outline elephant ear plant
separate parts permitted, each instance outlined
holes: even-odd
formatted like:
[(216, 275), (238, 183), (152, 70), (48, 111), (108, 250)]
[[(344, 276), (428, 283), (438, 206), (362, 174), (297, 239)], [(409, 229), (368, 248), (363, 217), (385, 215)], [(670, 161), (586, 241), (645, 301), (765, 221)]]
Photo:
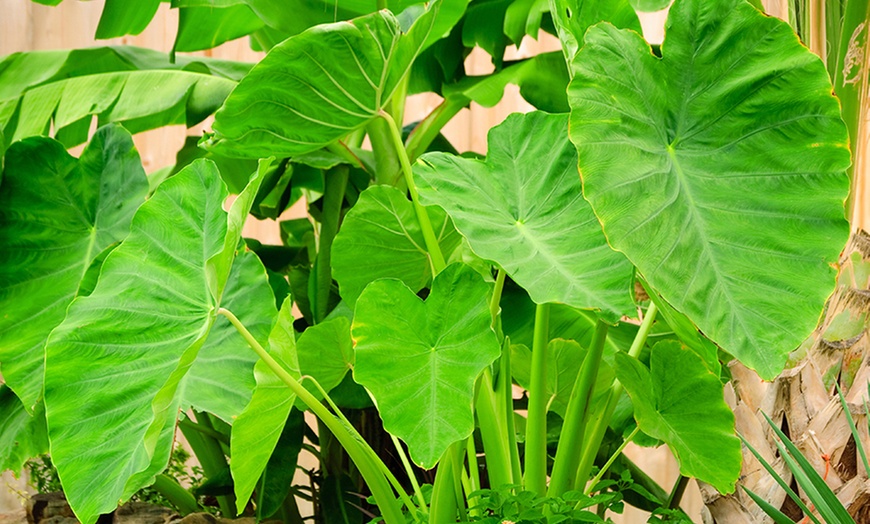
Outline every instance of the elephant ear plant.
[[(670, 8), (664, 43), (653, 48), (640, 36), (638, 20), (629, 2), (514, 2), (498, 8), (482, 0), (437, 0), (428, 5), (400, 2), (338, 6), (329, 20), (306, 12), (295, 19), (271, 2), (231, 2), (206, 10), (198, 2), (172, 2), (182, 13), (176, 51), (196, 49), (195, 14), (217, 42), (249, 34), (268, 53), (256, 66), (176, 57), (174, 62), (130, 48), (13, 55), (0, 64), (0, 137), (5, 153), (0, 195), (0, 366), (6, 384), (0, 392), (0, 467), (18, 469), (27, 458), (49, 451), (71, 506), (86, 524), (154, 482), (184, 512), (198, 509), (198, 501), (163, 474), (180, 427), (200, 460), (224, 514), (302, 522), (293, 475), (302, 446), (319, 456), (317, 522), (363, 522), (365, 512), (386, 522), (599, 522), (626, 502), (675, 519), (686, 479), (693, 477), (727, 493), (735, 489), (742, 451), (722, 389), (732, 357), (769, 379), (782, 371), (789, 353), (812, 332), (835, 282), (837, 257), (849, 233), (843, 207), (849, 191), (849, 139), (824, 64), (801, 45), (789, 26), (742, 0), (676, 0)], [(494, 105), (509, 82), (542, 111), (512, 115), (489, 132), (486, 157), (458, 153), (439, 131), (470, 101)], [(128, 132), (199, 120), (215, 111), (213, 132), (179, 151), (176, 165), (146, 176)], [(683, 476), (669, 494), (621, 454), (630, 441), (671, 447)], [(246, 216), (275, 217), (303, 196), (309, 200), (308, 218), (281, 222), (282, 247), (240, 238)], [(505, 63), (504, 46), (542, 28), (559, 35), (564, 51)], [(141, 31), (154, 12), (109, 2), (100, 24), (105, 34)], [(421, 121), (401, 129), (407, 95), (427, 90), (442, 94), (443, 102)], [(461, 60), (477, 44), (493, 55), (495, 73), (467, 76)], [(93, 115), (102, 123), (77, 159), (64, 148), (82, 142)], [(300, 415), (307, 409), (318, 418), (316, 436)], [(370, 494), (369, 503), (348, 499), (355, 491)]]

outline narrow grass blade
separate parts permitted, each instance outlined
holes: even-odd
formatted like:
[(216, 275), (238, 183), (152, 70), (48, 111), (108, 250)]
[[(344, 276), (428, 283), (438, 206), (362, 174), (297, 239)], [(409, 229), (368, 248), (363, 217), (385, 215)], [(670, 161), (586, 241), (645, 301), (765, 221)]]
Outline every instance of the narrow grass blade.
[(769, 503), (747, 488), (743, 487), (744, 490), (768, 516), (772, 518), (776, 524), (796, 524), (796, 523), (775, 507)]

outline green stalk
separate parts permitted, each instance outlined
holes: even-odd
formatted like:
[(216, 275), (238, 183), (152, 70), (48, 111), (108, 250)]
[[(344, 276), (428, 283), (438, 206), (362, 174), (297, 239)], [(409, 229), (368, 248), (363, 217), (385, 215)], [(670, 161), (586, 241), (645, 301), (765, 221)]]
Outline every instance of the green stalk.
[[(499, 362), (499, 377), (494, 390), (497, 399), (490, 399), (491, 405), (497, 405), (501, 412), (501, 416), (492, 415), (499, 423), (502, 436), (499, 447), (508, 457), (507, 462), (510, 466), (510, 475), (502, 474), (503, 482), (498, 486), (506, 484), (516, 485), (522, 483), (522, 475), (514, 423), (514, 417), (511, 363), (509, 341), (505, 340)], [(490, 306), (492, 317), (492, 326), (495, 330), (498, 325), (498, 314), (500, 310), (500, 303), (506, 275), (505, 270), (498, 268), (495, 284)], [(491, 376), (489, 381), (483, 383), (492, 384)], [(499, 460), (504, 462), (504, 454)], [(490, 478), (490, 486), (494, 486)], [(503, 449), (506, 444), (507, 450)]]
[(479, 467), (473, 433), (466, 441), (466, 451), (469, 468), (469, 488), (468, 486), (467, 494), (480, 490), (480, 482)]
[(170, 502), (179, 512), (183, 516), (201, 511), (201, 509), (194, 496), (188, 490), (184, 488), (174, 479), (164, 474), (160, 474), (156, 476), (151, 488), (158, 492)]
[(387, 524), (405, 524), (405, 519), (391, 487), (378, 465), (373, 462), (372, 457), (375, 453), (365, 441), (352, 434), (345, 425), (279, 364), (259, 343), (244, 326), (233, 313), (221, 307), (217, 313), (224, 315), (239, 332), (258, 356), (327, 427), (345, 449), (365, 480)]
[(381, 112), (381, 116), (389, 128), (396, 154), (400, 162), (404, 176), (415, 210), (433, 266), (433, 275), (437, 275), (446, 265), (441, 249), (426, 209), (419, 202), (419, 198), (414, 181), (410, 161), (404, 146), (401, 135), (392, 117), (387, 112)]
[(632, 441), (639, 431), (639, 427), (636, 427), (632, 432), (622, 443), (606, 462), (596, 476), (592, 479), (584, 493), (584, 494), (589, 495), (592, 489), (603, 477), (612, 465), (622, 453), (627, 445)]
[(592, 398), (609, 326), (604, 322), (599, 320), (596, 326), (592, 343), (582, 364), (580, 372), (572, 390), (567, 409), (560, 437), (549, 488), (548, 495), (552, 497), (559, 497), (572, 488), (572, 484), (580, 459), (578, 452), (582, 446), (590, 403)]
[(459, 481), (455, 476), (452, 456), (455, 442), (445, 453), (439, 462), (431, 498), (429, 518), (429, 524), (443, 524), (456, 521), (457, 507), (457, 500), (455, 492), (455, 487)]
[(343, 202), (349, 176), (349, 168), (345, 165), (340, 165), (328, 170), (325, 174), (324, 200), (321, 225), (318, 243), (318, 252), (315, 261), (310, 282), (309, 291), (310, 305), (313, 317), (314, 323), (321, 323), (328, 313), (328, 301), (332, 285), (331, 262), (331, 248), (339, 227)]
[[(667, 509), (676, 509), (680, 504), (683, 495), (690, 479), (686, 476), (680, 475), (674, 485), (669, 495), (666, 506)], [(636, 428), (635, 433), (640, 429)]]
[(408, 477), (412, 485), (419, 507), (425, 514), (429, 511), (423, 495), (419, 484), (413, 469), (408, 458), (397, 437), (391, 434), (389, 435), (394, 445)]
[(510, 453), (507, 447), (508, 437), (505, 424), (499, 414), (498, 406), (500, 402), (492, 388), (493, 379), (491, 372), (487, 367), (479, 379), (478, 390), (475, 406), (483, 444), (484, 454), (490, 486), (495, 489), (515, 482), (512, 475)]
[(544, 496), (546, 492), (546, 482), (547, 450), (546, 446), (547, 426), (546, 416), (547, 412), (546, 373), (547, 348), (549, 340), (549, 316), (550, 310), (548, 304), (538, 304), (536, 309), (529, 392), (528, 416), (526, 437), (524, 483), (525, 489), (534, 493), (539, 496)]
[[(591, 433), (585, 440), (581, 457), (574, 483), (574, 489), (583, 491), (602, 440), (623, 390), (623, 386), (618, 380), (614, 380), (610, 390), (605, 408), (599, 412)], [(628, 353), (632, 357), (636, 358), (644, 346), (657, 314), (657, 308), (654, 303), (650, 303), (649, 307)]]
[[(218, 440), (210, 436), (206, 436), (207, 432), (215, 431), (208, 422), (207, 415), (194, 413), (196, 420), (196, 426), (200, 426), (204, 431), (190, 429), (193, 425), (183, 425), (179, 426), (205, 473), (206, 478), (213, 478), (224, 471), (228, 466), (224, 453)], [(229, 518), (236, 516), (235, 509), (235, 498), (233, 494), (229, 494), (216, 497), (222, 514)]]
[[(464, 444), (461, 440), (451, 446), (452, 454), (453, 479), (460, 479), (466, 474), (464, 468)], [(460, 516), (460, 522), (468, 522), (468, 516), (461, 482), (454, 482), (454, 495)]]
[(448, 97), (423, 119), (418, 124), (409, 135), (406, 141), (406, 148), (409, 158), (412, 162), (425, 152), (434, 139), (436, 138), (443, 128), (460, 110), (468, 105), (469, 101), (463, 97), (455, 98)]
[(348, 164), (357, 166), (364, 171), (366, 171), (366, 167), (360, 158), (356, 156), (344, 142), (340, 141), (326, 145), (326, 149), (342, 159)]
[(371, 143), (375, 167), (374, 180), (376, 184), (393, 186), (404, 189), (401, 185), (403, 180), (402, 168), (394, 147), (389, 125), (382, 118), (374, 118), (366, 127), (367, 132)]

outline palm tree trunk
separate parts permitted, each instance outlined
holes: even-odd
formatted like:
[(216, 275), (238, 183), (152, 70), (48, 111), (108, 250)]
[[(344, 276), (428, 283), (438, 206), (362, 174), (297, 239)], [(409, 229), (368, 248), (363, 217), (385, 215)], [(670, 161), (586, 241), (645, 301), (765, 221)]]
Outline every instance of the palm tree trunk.
[[(862, 446), (870, 454), (870, 438), (864, 404), (870, 382), (870, 335), (867, 328), (870, 315), (870, 233), (859, 231), (854, 233), (841, 258), (838, 285), (828, 304), (820, 327), (792, 356), (793, 365), (772, 382), (764, 383), (751, 371), (736, 362), (730, 365), (733, 380), (726, 387), (726, 398), (735, 412), (737, 429), (788, 482), (791, 477), (773, 443), (774, 434), (761, 414), (766, 413), (785, 432), (820, 473), (858, 523), (870, 523), (870, 482), (835, 389), (835, 382), (843, 390), (850, 412), (858, 428)], [(736, 524), (752, 524), (772, 522), (740, 488), (733, 495), (721, 496), (711, 486), (701, 486), (706, 506), (705, 523)], [(799, 522), (804, 516), (749, 451), (744, 448), (744, 464), (738, 485), (749, 488)]]

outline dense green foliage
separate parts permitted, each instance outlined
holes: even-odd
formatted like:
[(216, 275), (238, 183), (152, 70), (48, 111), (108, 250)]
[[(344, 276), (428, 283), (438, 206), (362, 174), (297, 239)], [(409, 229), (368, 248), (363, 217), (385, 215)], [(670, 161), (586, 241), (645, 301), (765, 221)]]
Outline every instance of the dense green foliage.
[[(372, 514), (387, 522), (601, 522), (628, 503), (654, 513), (653, 521), (684, 520), (678, 502), (621, 454), (627, 443), (670, 446), (682, 471), (725, 492), (734, 490), (741, 466), (740, 445), (722, 388), (732, 356), (769, 379), (782, 371), (788, 355), (811, 333), (834, 286), (835, 264), (849, 230), (843, 207), (849, 191), (849, 140), (825, 65), (796, 39), (791, 28), (743, 0), (676, 0), (670, 8), (665, 42), (653, 49), (639, 34), (639, 12), (667, 6), (659, 1), (479, 0), (301, 2), (292, 8), (273, 0), (172, 0), (181, 15), (175, 52), (200, 50), (243, 36), (268, 53), (255, 65), (156, 53), (127, 47), (13, 54), (0, 62), (0, 152), (5, 160), (0, 188), (0, 261), (0, 468), (19, 470), (27, 459), (48, 451), (75, 514), (87, 524), (150, 484), (185, 512), (198, 505), (164, 474), (180, 428), (208, 478), (197, 492), (213, 494), (221, 512), (303, 522), (296, 499), (314, 499), (317, 522), (364, 522)], [(459, 153), (440, 131), (464, 106), (497, 104), (509, 82), (539, 111), (511, 116), (489, 132), (486, 157)], [(187, 139), (176, 164), (146, 176), (129, 134), (181, 122), (190, 126), (214, 114), (213, 133)], [(137, 33), (147, 26), (160, 2), (108, 0), (97, 31), (98, 38)], [(247, 215), (275, 218), (304, 197), (308, 217), (281, 222), (282, 246), (241, 238)], [(508, 62), (504, 49), (544, 30), (559, 36), (564, 51)], [(408, 95), (438, 93), (444, 101), (422, 120), (401, 128)], [(300, 449), (314, 453), (320, 462), (309, 486), (292, 485)], [(463, 59), (477, 46), (492, 55), (494, 73), (468, 76)], [(65, 149), (88, 141), (78, 159)], [(514, 383), (526, 392), (513, 399)]]

